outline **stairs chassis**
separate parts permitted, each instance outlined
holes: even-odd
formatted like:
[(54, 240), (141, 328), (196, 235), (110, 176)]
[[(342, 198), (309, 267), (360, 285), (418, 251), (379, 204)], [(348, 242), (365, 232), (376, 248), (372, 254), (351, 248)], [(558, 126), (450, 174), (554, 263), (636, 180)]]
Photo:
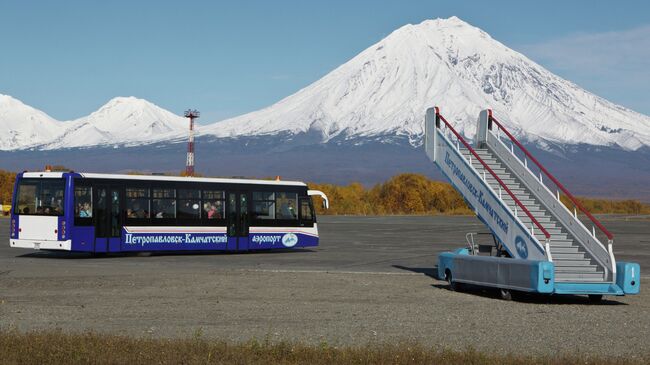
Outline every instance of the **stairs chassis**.
[(602, 295), (621, 296), (639, 293), (640, 283), (639, 265), (635, 263), (619, 262), (617, 268), (619, 273), (616, 283), (598, 282), (585, 282), (581, 283), (573, 282), (555, 282), (555, 267), (552, 262), (517, 259), (500, 257), (471, 255), (468, 249), (462, 248), (452, 252), (443, 252), (438, 257), (438, 279), (450, 277), (454, 283), (460, 283), (525, 292), (553, 295)]

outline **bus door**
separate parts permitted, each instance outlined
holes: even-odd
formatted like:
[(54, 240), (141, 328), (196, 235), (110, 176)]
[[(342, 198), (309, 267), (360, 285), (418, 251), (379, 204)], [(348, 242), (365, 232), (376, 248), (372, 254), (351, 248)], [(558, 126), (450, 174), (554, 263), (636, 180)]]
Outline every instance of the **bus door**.
[(227, 209), (227, 231), (228, 239), (227, 250), (248, 250), (249, 244), (249, 225), (248, 202), (248, 193), (244, 192), (228, 192)]
[(95, 188), (94, 206), (95, 212), (95, 252), (115, 252), (120, 251), (121, 243), (121, 230), (122, 226), (121, 213), (121, 189), (117, 187), (113, 187), (106, 185), (100, 185)]

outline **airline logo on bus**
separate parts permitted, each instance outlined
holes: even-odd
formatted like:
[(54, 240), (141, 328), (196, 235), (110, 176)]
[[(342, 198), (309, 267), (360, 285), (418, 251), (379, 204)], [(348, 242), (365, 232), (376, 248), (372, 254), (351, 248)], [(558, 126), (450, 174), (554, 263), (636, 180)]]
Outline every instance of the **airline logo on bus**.
[(165, 235), (159, 234), (141, 234), (125, 233), (125, 243), (131, 245), (139, 245), (144, 246), (150, 244), (223, 244), (227, 243), (227, 235), (198, 235), (189, 233), (181, 234), (169, 234)]
[(284, 234), (264, 234), (260, 235), (256, 234), (252, 236), (251, 241), (253, 243), (261, 245), (264, 244), (269, 244), (273, 245), (277, 244), (281, 242), (285, 247), (294, 247), (298, 242), (298, 236), (293, 233), (288, 233)]

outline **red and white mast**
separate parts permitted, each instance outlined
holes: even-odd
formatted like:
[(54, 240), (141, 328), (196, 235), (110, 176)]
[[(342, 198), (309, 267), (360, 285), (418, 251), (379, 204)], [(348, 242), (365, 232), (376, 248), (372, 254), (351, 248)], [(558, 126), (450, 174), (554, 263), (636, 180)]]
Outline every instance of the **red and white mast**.
[(186, 176), (194, 176), (194, 119), (199, 118), (200, 114), (199, 111), (189, 109), (184, 112), (184, 116), (190, 120), (189, 127), (189, 135), (187, 155), (186, 164)]

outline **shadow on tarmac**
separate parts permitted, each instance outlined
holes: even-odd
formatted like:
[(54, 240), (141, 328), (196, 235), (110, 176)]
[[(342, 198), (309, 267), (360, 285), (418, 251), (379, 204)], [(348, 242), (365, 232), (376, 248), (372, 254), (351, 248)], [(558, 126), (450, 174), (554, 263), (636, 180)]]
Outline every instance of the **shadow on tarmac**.
[[(586, 304), (595, 305), (627, 305), (629, 304), (613, 300), (614, 296), (604, 296), (601, 301), (594, 303), (585, 295), (552, 295), (511, 291), (512, 295), (512, 301), (520, 303), (537, 304), (566, 305)], [(465, 294), (498, 300), (501, 300), (501, 295), (498, 289), (466, 284), (461, 284), (459, 289), (455, 291)], [(395, 268), (422, 274), (437, 280), (445, 280), (437, 277), (438, 267), (428, 268), (421, 268), (407, 267), (399, 265), (392, 265)], [(452, 291), (448, 284), (440, 284), (437, 283), (430, 285), (434, 288)]]
[[(552, 295), (537, 293), (532, 293), (516, 291), (511, 291), (512, 299), (513, 302), (533, 304), (568, 305), (582, 305), (586, 304), (593, 305), (629, 305), (615, 300), (613, 296), (603, 296), (603, 299), (597, 302), (592, 302), (587, 295)], [(465, 294), (498, 300), (502, 300), (500, 291), (499, 289), (467, 284), (463, 284), (454, 291)], [(431, 284), (434, 288), (452, 291), (448, 284)]]
[(392, 267), (399, 269), (416, 273), (420, 273), (437, 280), (443, 280), (439, 278), (438, 279), (437, 274), (438, 270), (436, 265), (434, 268), (426, 268), (408, 267), (400, 265), (392, 265)]
[(209, 256), (214, 255), (218, 256), (239, 255), (251, 255), (255, 254), (270, 255), (286, 253), (305, 253), (316, 252), (312, 249), (301, 248), (297, 249), (254, 250), (238, 252), (224, 251), (169, 251), (147, 252), (130, 252), (108, 253), (65, 252), (53, 251), (41, 251), (15, 256), (18, 258), (57, 259), (65, 260), (70, 259), (80, 260), (81, 259), (113, 259), (129, 257), (142, 257), (165, 256)]

